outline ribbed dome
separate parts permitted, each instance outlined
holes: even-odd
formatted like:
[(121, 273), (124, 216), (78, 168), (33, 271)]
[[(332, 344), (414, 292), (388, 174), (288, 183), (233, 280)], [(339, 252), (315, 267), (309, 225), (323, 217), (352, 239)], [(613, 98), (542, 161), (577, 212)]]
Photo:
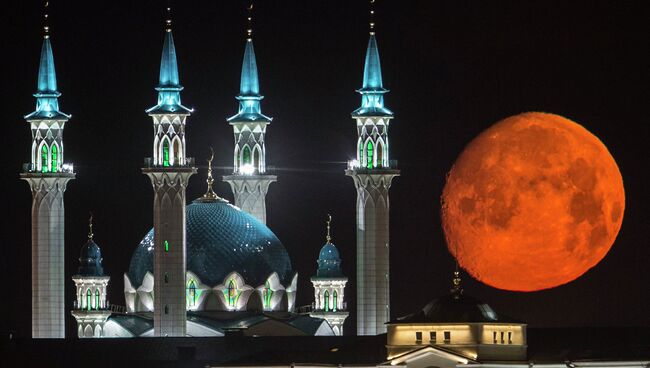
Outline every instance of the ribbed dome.
[(340, 265), (341, 265), (341, 262), (338, 250), (333, 243), (327, 242), (321, 249), (317, 263), (318, 263), (317, 277), (343, 277)]
[[(186, 207), (187, 235), (187, 270), (196, 274), (202, 282), (209, 286), (219, 285), (230, 272), (235, 271), (242, 275), (246, 283), (254, 287), (264, 284), (266, 278), (276, 271), (283, 284), (289, 284), (293, 275), (290, 259), (284, 247), (272, 231), (254, 217), (223, 200), (208, 202), (197, 200)], [(135, 287), (141, 285), (146, 271), (153, 272), (153, 256), (154, 242), (152, 229), (144, 238), (136, 249), (132, 257), (129, 270), (129, 278)]]
[(458, 296), (451, 294), (433, 300), (429, 303), (421, 310), (417, 312), (397, 319), (397, 323), (458, 323), (462, 322), (466, 323), (477, 322), (514, 322), (514, 320), (500, 316), (487, 304), (473, 297), (462, 295)]
[(80, 265), (78, 269), (78, 274), (82, 276), (103, 276), (103, 268), (101, 264), (102, 260), (101, 251), (98, 245), (90, 238), (87, 242), (81, 249), (80, 255), (79, 259)]

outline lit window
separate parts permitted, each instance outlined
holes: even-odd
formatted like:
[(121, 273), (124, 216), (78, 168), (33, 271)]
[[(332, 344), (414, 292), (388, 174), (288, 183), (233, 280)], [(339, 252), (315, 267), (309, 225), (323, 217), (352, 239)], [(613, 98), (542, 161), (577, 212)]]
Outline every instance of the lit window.
[(231, 279), (229, 282), (228, 287), (225, 293), (226, 295), (227, 302), (230, 307), (234, 307), (236, 306), (236, 302), (238, 295), (237, 289), (234, 280)]
[(100, 308), (100, 291), (98, 290), (96, 290), (95, 295), (95, 309), (99, 310)]
[(57, 146), (55, 145), (53, 145), (51, 151), (51, 160), (52, 172), (57, 172), (57, 163), (58, 157)]
[(86, 306), (87, 310), (91, 310), (92, 306), (91, 305), (92, 297), (92, 293), (90, 289), (88, 289), (86, 295)]
[(370, 139), (367, 143), (366, 147), (367, 155), (367, 163), (366, 167), (369, 169), (372, 169), (373, 167), (373, 154), (374, 148), (373, 144), (371, 140)]
[(337, 310), (337, 292), (338, 291), (334, 290), (333, 295), (333, 312), (336, 312)]
[(264, 308), (266, 309), (270, 309), (271, 307), (271, 303), (273, 291), (272, 291), (268, 282), (269, 281), (267, 281), (263, 290), (263, 298)]
[(169, 282), (169, 278), (168, 273), (165, 273), (164, 276), (164, 282), (167, 283)]
[(242, 153), (242, 165), (252, 164), (251, 163), (251, 152), (249, 147), (247, 146), (245, 146)]
[(169, 141), (166, 139), (164, 139), (163, 142), (163, 166), (166, 167), (170, 166), (169, 148)]
[(420, 344), (422, 341), (422, 333), (421, 331), (417, 331), (415, 334), (416, 337), (415, 338), (417, 344)]
[(46, 174), (49, 170), (48, 163), (48, 155), (49, 157), (47, 145), (44, 144), (42, 147), (41, 158), (41, 171)]
[(497, 342), (497, 333), (495, 330), (493, 333), (493, 343), (496, 344)]
[(430, 341), (431, 343), (435, 343), (436, 341), (436, 331), (430, 331)]
[(450, 343), (451, 337), (451, 332), (449, 331), (444, 331), (444, 343)]
[(194, 306), (196, 302), (197, 296), (196, 290), (196, 286), (194, 280), (190, 280), (188, 288), (188, 294), (189, 302), (190, 306)]
[(164, 242), (164, 246), (165, 252), (168, 252), (169, 250), (169, 243), (166, 239)]
[(326, 312), (329, 311), (330, 307), (329, 302), (329, 297), (330, 295), (328, 290), (326, 290), (324, 294), (324, 309)]

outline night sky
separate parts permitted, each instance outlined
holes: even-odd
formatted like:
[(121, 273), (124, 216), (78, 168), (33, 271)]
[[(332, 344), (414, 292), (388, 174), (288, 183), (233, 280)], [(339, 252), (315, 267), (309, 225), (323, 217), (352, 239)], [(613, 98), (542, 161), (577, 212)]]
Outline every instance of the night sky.
[[(439, 200), (447, 172), (462, 149), (476, 135), (500, 119), (526, 111), (553, 112), (579, 122), (603, 141), (619, 164), (626, 191), (626, 207), (622, 228), (614, 245), (602, 262), (577, 280), (555, 289), (530, 293), (501, 292), (463, 275), (465, 292), (489, 303), (495, 310), (538, 327), (575, 326), (650, 325), (649, 221), (650, 199), (647, 188), (650, 132), (648, 128), (650, 17), (642, 2), (572, 1), (421, 1), (377, 0), (377, 33), (388, 107), (396, 113), (390, 131), (391, 159), (398, 159), (401, 173), (391, 187), (391, 317), (409, 314), (450, 289), (454, 261), (446, 248), (440, 223)], [(287, 248), (299, 277), (298, 305), (310, 304), (314, 295), (308, 278), (315, 273), (317, 254), (325, 239), (325, 214), (333, 215), (333, 241), (341, 251), (344, 273), (350, 278), (345, 298), (352, 313), (346, 325), (347, 333), (355, 331), (355, 190), (352, 180), (344, 175), (345, 163), (355, 155), (356, 127), (349, 113), (359, 106), (363, 63), (368, 35), (368, 6), (366, 0), (264, 1), (255, 4), (254, 39), (260, 77), (263, 113), (275, 118), (267, 129), (267, 165), (279, 177), (267, 196), (268, 224)], [(50, 22), (62, 111), (74, 115), (65, 128), (65, 160), (74, 163), (77, 177), (66, 190), (66, 304), (71, 310), (79, 249), (86, 241), (88, 211), (95, 213), (95, 241), (102, 247), (105, 271), (111, 276), (109, 302), (124, 306), (123, 277), (134, 249), (152, 225), (152, 189), (149, 179), (140, 172), (144, 157), (151, 157), (152, 121), (143, 110), (154, 105), (163, 35), (165, 0), (163, 1), (51, 2)], [(18, 178), (22, 163), (29, 161), (30, 131), (22, 116), (32, 111), (42, 37), (40, 1), (22, 1), (3, 8), (2, 55), (2, 104), (5, 141), (2, 160), (3, 206), (0, 271), (4, 286), (0, 330), (25, 337), (30, 335), (31, 195), (28, 185)], [(187, 125), (187, 154), (203, 164), (213, 146), (219, 176), (232, 172), (233, 132), (225, 119), (235, 113), (244, 40), (245, 2), (234, 1), (182, 1), (173, 7), (174, 29), (184, 105), (196, 108)], [(193, 199), (205, 193), (205, 165), (191, 180), (186, 197)], [(230, 186), (217, 180), (216, 193), (232, 201)], [(67, 314), (67, 335), (74, 336), (74, 319)]]

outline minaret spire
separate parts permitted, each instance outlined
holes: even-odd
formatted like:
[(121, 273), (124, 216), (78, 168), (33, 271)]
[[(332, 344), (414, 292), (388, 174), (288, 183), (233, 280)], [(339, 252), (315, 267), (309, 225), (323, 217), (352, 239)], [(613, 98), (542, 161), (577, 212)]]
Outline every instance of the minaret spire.
[(238, 113), (227, 120), (233, 128), (235, 145), (233, 159), (233, 174), (224, 177), (224, 181), (230, 183), (235, 199), (235, 205), (254, 216), (263, 223), (266, 223), (266, 214), (265, 197), (269, 185), (276, 180), (276, 176), (266, 174), (266, 156), (265, 135), (267, 127), (273, 119), (263, 114), (261, 110), (261, 101), (263, 97), (260, 93), (258, 71), (253, 42), (253, 14), (254, 4), (251, 0), (246, 8), (245, 48), (243, 57), (240, 81), (240, 90), (236, 98), (239, 102)]
[(331, 243), (331, 236), (330, 232), (331, 228), (331, 224), (332, 218), (330, 214), (327, 214), (326, 229), (327, 227), (326, 241), (327, 243)]
[(92, 212), (90, 212), (89, 217), (89, 228), (88, 239), (92, 240), (94, 235), (93, 232), (93, 216)]

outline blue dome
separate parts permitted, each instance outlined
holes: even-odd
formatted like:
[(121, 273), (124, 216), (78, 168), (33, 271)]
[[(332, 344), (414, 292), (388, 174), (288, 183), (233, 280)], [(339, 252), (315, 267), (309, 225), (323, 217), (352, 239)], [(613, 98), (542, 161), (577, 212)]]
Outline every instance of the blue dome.
[(317, 263), (318, 263), (317, 277), (343, 277), (340, 265), (341, 265), (341, 262), (338, 250), (333, 243), (327, 242), (321, 249)]
[[(219, 285), (230, 272), (236, 271), (243, 277), (246, 283), (254, 287), (264, 284), (268, 276), (274, 272), (278, 274), (282, 283), (286, 285), (290, 282), (293, 275), (290, 259), (283, 245), (271, 230), (252, 216), (223, 200), (209, 201), (196, 200), (186, 207), (187, 235), (187, 270), (196, 274), (202, 282), (209, 286)], [(154, 248), (153, 229), (151, 229), (136, 249), (132, 257), (128, 274), (131, 282), (135, 287), (140, 286), (147, 271), (153, 273), (153, 252)]]
[(98, 245), (91, 238), (81, 249), (80, 255), (79, 259), (80, 265), (78, 269), (78, 274), (82, 276), (103, 276), (103, 268), (101, 264), (102, 260), (101, 251)]

